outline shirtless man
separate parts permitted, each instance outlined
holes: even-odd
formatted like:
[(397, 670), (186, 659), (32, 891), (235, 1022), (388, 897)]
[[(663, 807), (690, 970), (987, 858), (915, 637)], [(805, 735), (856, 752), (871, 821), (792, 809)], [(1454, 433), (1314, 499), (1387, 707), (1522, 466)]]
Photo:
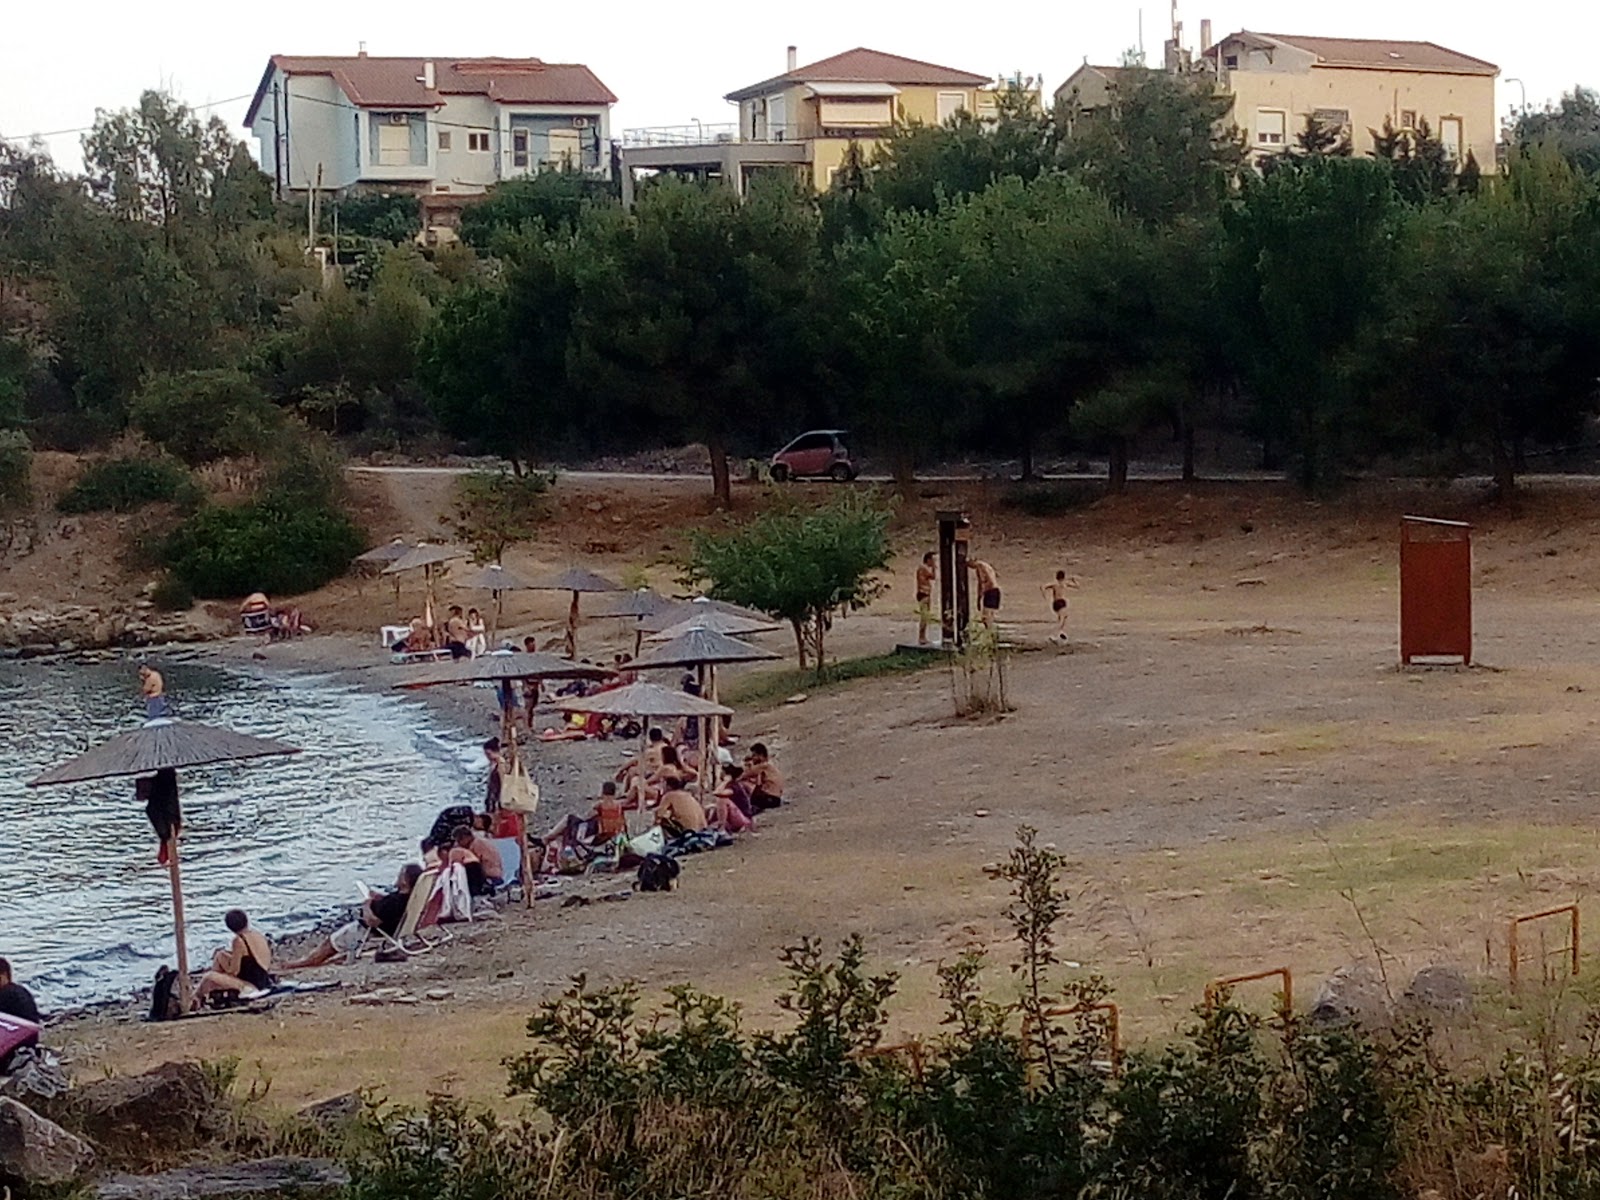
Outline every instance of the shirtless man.
[(445, 624), (444, 640), (445, 648), (450, 651), (453, 660), (471, 657), (467, 643), (470, 637), (468, 625), (460, 605), (452, 605), (448, 611), (448, 618)]
[(665, 793), (656, 809), (655, 820), (668, 839), (703, 830), (707, 827), (708, 822), (704, 808), (696, 797), (681, 787), (674, 787)]
[(1066, 592), (1078, 586), (1077, 578), (1069, 578), (1064, 570), (1057, 570), (1054, 581), (1041, 586), (1041, 592), (1050, 603), (1052, 612), (1057, 622), (1057, 630), (1053, 639), (1065, 643), (1067, 639), (1067, 627), (1069, 610)]
[(164, 680), (161, 673), (149, 665), (142, 665), (139, 669), (140, 686), (145, 703), (147, 718), (152, 719), (167, 716), (167, 703), (164, 693)]
[(664, 732), (659, 728), (652, 727), (649, 731), (647, 746), (641, 754), (627, 761), (614, 778), (625, 787), (625, 798), (634, 809), (653, 798), (648, 786), (652, 778), (660, 772), (664, 761), (664, 753), (667, 747)]
[(937, 578), (934, 552), (926, 552), (916, 571), (915, 588), (915, 598), (919, 623), (918, 628), (917, 645), (928, 645), (927, 629), (931, 619), (933, 588)]
[(979, 601), (980, 617), (985, 627), (992, 629), (1001, 603), (1001, 593), (997, 574), (991, 564), (982, 559), (970, 559), (967, 565), (975, 574)]

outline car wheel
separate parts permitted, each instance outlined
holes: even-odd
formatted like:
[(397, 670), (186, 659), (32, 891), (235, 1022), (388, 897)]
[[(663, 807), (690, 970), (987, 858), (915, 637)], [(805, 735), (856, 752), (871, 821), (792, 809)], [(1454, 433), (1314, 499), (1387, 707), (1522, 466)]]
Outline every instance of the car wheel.
[(775, 482), (781, 483), (786, 482), (789, 478), (789, 469), (786, 464), (780, 463), (775, 463), (770, 466), (769, 471), (771, 479)]
[(829, 476), (833, 481), (841, 483), (849, 483), (854, 477), (854, 472), (849, 464), (841, 462), (833, 465), (829, 471)]

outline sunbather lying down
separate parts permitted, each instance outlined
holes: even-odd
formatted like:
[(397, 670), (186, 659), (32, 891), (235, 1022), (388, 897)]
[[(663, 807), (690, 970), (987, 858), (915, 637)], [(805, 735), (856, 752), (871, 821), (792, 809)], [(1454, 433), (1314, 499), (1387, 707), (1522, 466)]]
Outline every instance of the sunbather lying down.
[(336, 929), (310, 953), (295, 961), (284, 964), (284, 970), (296, 970), (326, 965), (338, 957), (351, 955), (361, 945), (366, 929), (378, 929), (392, 937), (397, 933), (409, 903), (410, 894), (422, 874), (422, 866), (409, 862), (402, 868), (393, 891), (385, 893), (371, 893), (358, 918)]

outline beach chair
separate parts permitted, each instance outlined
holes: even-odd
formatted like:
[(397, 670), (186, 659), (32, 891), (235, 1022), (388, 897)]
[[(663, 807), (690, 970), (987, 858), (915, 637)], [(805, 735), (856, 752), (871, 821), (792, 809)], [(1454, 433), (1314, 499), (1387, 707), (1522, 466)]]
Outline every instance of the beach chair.
[[(397, 930), (392, 936), (381, 929), (366, 927), (363, 938), (348, 958), (352, 963), (370, 948), (376, 951), (393, 950), (410, 955), (424, 952), (446, 938), (441, 937), (432, 941), (418, 931), (428, 924), (427, 918), (428, 910), (433, 909), (435, 923), (437, 918), (436, 887), (439, 875), (438, 869), (429, 869), (420, 875), (409, 897), (407, 907)], [(368, 901), (372, 892), (364, 884), (357, 883), (363, 907)]]

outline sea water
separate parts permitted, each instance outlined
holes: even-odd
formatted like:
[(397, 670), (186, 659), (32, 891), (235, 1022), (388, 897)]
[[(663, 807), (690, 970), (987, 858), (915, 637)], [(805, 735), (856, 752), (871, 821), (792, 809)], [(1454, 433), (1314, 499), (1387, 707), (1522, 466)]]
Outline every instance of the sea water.
[[(230, 671), (200, 663), (162, 665), (176, 715), (299, 746), (302, 754), (179, 772), (183, 816), (182, 867), (191, 966), (198, 969), (229, 937), (221, 918), (228, 909), (241, 906), (267, 935), (306, 928), (354, 900), (357, 881), (387, 887), (446, 805), (482, 801), (482, 754), (473, 740), (437, 730), (418, 701), (368, 693), (321, 677), (291, 677)], [(135, 664), (0, 662), (0, 952), (48, 1012), (113, 996), (149, 982), (160, 964), (175, 962), (169, 877), (157, 861), (158, 843), (129, 778), (29, 789), (25, 782), (79, 752), (139, 725), (143, 716)]]

